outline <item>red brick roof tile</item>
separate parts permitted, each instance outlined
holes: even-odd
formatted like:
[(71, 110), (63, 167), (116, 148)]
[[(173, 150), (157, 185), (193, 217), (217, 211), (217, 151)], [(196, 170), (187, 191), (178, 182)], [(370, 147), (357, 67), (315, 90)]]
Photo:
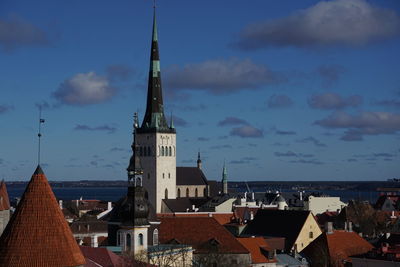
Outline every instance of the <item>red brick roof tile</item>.
[(265, 263), (276, 262), (276, 259), (269, 260), (262, 251), (270, 251), (271, 249), (270, 247), (263, 237), (250, 237), (248, 238), (237, 238), (238, 241), (251, 253), (252, 263)]
[(231, 254), (235, 253), (240, 254), (249, 254), (248, 250), (241, 244), (237, 241), (235, 237), (212, 217), (165, 217), (160, 219), (161, 222), (159, 230), (160, 235), (159, 237), (160, 243), (168, 243), (172, 240), (176, 240), (183, 244), (191, 245), (195, 249), (194, 253), (200, 253), (209, 252), (209, 248), (215, 239), (218, 244), (218, 251), (221, 253), (227, 253)]
[(58, 204), (50, 186), (40, 166), (38, 166), (31, 179), (16, 209), (0, 239), (0, 266), (7, 266), (11, 267), (16, 266), (50, 267), (63, 266), (77, 266), (85, 264), (85, 260), (77, 244)]
[(5, 182), (3, 181), (1, 181), (0, 184), (0, 211), (5, 210), (9, 210), (10, 208), (9, 196), (8, 195)]

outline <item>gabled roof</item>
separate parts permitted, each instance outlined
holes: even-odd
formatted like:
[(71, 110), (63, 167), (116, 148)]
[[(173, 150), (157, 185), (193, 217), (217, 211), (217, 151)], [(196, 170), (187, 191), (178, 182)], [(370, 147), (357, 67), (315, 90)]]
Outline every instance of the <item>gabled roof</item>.
[(285, 245), (285, 250), (290, 250), (295, 242), (308, 217), (312, 213), (309, 211), (285, 210), (271, 210), (259, 209), (253, 220), (249, 222), (247, 228), (243, 231), (243, 236), (251, 235), (269, 237), (285, 237), (286, 240)]
[(40, 166), (38, 166), (31, 179), (16, 209), (0, 239), (0, 266), (35, 266), (39, 267), (72, 266), (78, 266), (84, 264), (85, 260), (77, 244), (58, 204), (50, 186)]
[(208, 200), (207, 198), (179, 198), (175, 199), (164, 199), (163, 201), (165, 205), (166, 205), (171, 212), (185, 212), (188, 210), (186, 209), (192, 210), (192, 208), (193, 204), (196, 208), (198, 208), (205, 204)]
[(4, 210), (8, 210), (10, 209), (10, 205), (9, 198), (5, 182), (4, 183), (4, 180), (0, 182), (0, 211)]
[(231, 254), (249, 254), (248, 250), (241, 244), (240, 244), (232, 234), (222, 226), (212, 217), (167, 217), (163, 218), (160, 218), (161, 222), (159, 230), (160, 235), (159, 236), (160, 243), (165, 244), (175, 240), (179, 241), (182, 244), (190, 245), (195, 249), (194, 254), (209, 253), (213, 246), (217, 246), (218, 253)]
[(201, 169), (200, 169), (196, 167), (176, 167), (176, 182), (177, 186), (186, 185), (207, 185), (207, 179)]
[(228, 223), (230, 223), (233, 218), (233, 212), (225, 213), (221, 213), (195, 212), (185, 212), (181, 213), (162, 213), (157, 215), (160, 217), (213, 217), (219, 224), (224, 225)]
[(264, 238), (260, 237), (251, 237), (247, 238), (237, 238), (237, 239), (246, 249), (250, 251), (252, 260), (252, 263), (263, 263), (276, 262), (276, 259), (268, 259), (267, 254), (266, 256), (267, 252), (272, 250)]
[(371, 250), (373, 246), (354, 232), (349, 232), (341, 230), (335, 230), (334, 232), (329, 234), (325, 233), (322, 234), (307, 246), (303, 251), (303, 252), (311, 262), (311, 264), (315, 264), (315, 266), (329, 264), (340, 267), (345, 265), (343, 265), (344, 260), (350, 260), (350, 256), (358, 255), (363, 254)]

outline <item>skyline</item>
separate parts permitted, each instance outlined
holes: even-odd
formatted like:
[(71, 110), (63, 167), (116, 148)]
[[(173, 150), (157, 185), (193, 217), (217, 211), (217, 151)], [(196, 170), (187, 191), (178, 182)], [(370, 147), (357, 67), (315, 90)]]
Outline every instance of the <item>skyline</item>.
[[(259, 0), (247, 5), (239, 1), (203, 2), (157, 1), (157, 18), (164, 106), (168, 119), (172, 112), (177, 133), (177, 166), (196, 166), (197, 151), (201, 151), (204, 172), (209, 180), (221, 180), (224, 160), (228, 169), (228, 181), (279, 180), (383, 180), (399, 177), (400, 79), (398, 72), (400, 65), (400, 6), (395, 0), (379, 1), (352, 0), (281, 2)], [(110, 6), (106, 1), (81, 3), (74, 1), (68, 3), (44, 1), (35, 5), (7, 0), (0, 4), (0, 68), (3, 74), (1, 80), (0, 117), (3, 135), (0, 144), (0, 180), (28, 180), (36, 164), (37, 144), (38, 106), (43, 106), (42, 116), (46, 121), (42, 127), (42, 164), (50, 180), (125, 180), (128, 163), (131, 153), (133, 113), (138, 111), (140, 123), (143, 119), (146, 101), (152, 22), (152, 1), (123, 1)]]

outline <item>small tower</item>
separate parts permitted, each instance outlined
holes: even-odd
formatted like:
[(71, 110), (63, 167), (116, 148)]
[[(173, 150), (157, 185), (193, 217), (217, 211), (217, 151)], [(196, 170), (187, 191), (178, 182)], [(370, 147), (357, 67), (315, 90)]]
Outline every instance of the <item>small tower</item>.
[(200, 154), (200, 150), (198, 153), (197, 166), (197, 168), (201, 170), (202, 168), (202, 162)]
[(115, 214), (120, 220), (120, 226), (117, 235), (117, 246), (121, 246), (123, 252), (133, 256), (140, 254), (147, 255), (148, 235), (148, 228), (151, 226), (148, 220), (149, 210), (149, 206), (146, 197), (147, 193), (143, 186), (143, 171), (140, 159), (138, 155), (139, 149), (136, 140), (136, 132), (138, 125), (138, 117), (136, 112), (134, 118), (134, 126), (132, 150), (133, 153), (130, 159), (129, 165), (127, 169), (128, 175), (128, 190), (126, 198), (120, 204)]
[(225, 161), (224, 163), (222, 175), (222, 194), (228, 194), (228, 189), (227, 174), (227, 170), (225, 165)]

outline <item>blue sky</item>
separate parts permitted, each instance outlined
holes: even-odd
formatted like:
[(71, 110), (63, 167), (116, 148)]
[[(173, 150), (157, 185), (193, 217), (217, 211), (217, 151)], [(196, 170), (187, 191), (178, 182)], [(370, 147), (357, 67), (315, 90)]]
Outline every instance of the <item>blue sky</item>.
[[(157, 2), (157, 15), (164, 103), (168, 117), (173, 113), (178, 139), (177, 166), (194, 166), (198, 150), (202, 153), (204, 171), (209, 179), (220, 179), (225, 159), (230, 180), (384, 180), (399, 176), (400, 140), (400, 3), (396, 0), (374, 1), (355, 0), (307, 1), (228, 1), (184, 1), (170, 0)], [(106, 179), (126, 179), (126, 169), (131, 152), (133, 112), (137, 111), (142, 119), (145, 107), (152, 21), (152, 1), (55, 1), (17, 1), (5, 0), (0, 3), (0, 120), (2, 135), (0, 141), (0, 177), (6, 180), (27, 180), (37, 164), (38, 105), (43, 106), (43, 116), (42, 163), (49, 180)]]

